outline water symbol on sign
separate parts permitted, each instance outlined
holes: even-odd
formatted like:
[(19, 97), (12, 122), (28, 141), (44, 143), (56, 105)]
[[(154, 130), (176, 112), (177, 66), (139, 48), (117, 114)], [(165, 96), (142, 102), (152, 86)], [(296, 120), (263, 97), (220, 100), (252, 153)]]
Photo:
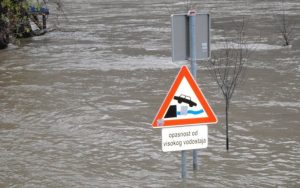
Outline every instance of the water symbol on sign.
[[(197, 106), (197, 103), (191, 100), (191, 97), (187, 95), (183, 94), (182, 94), (178, 96), (174, 96), (174, 100), (176, 100), (180, 105), (180, 111), (177, 111), (177, 105), (170, 105), (168, 109), (166, 114), (165, 114), (164, 118), (175, 118), (179, 116), (196, 115), (198, 115), (204, 112), (204, 110), (202, 109), (194, 110), (196, 109), (189, 109), (189, 107), (192, 108)], [(183, 105), (186, 104), (188, 105)]]

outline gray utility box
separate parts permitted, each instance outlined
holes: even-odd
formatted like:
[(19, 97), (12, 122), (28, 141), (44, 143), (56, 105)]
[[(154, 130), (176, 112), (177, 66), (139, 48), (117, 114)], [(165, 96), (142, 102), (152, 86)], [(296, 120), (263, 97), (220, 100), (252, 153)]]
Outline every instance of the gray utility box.
[[(190, 58), (190, 47), (189, 16), (186, 14), (176, 14), (171, 16), (172, 32), (172, 62), (178, 61), (189, 60)], [(196, 16), (195, 30), (196, 40), (196, 60), (202, 60), (210, 58), (211, 51), (210, 48), (210, 35), (211, 21), (209, 13), (197, 13)]]

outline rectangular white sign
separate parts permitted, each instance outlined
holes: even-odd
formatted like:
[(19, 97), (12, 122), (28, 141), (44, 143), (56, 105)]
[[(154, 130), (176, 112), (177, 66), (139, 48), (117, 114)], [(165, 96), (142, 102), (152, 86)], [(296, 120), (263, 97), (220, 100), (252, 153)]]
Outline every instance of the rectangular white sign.
[(164, 128), (162, 130), (162, 149), (164, 152), (171, 151), (190, 150), (194, 149), (207, 148), (208, 144), (208, 130), (207, 125), (201, 125), (197, 126), (186, 126), (182, 127)]

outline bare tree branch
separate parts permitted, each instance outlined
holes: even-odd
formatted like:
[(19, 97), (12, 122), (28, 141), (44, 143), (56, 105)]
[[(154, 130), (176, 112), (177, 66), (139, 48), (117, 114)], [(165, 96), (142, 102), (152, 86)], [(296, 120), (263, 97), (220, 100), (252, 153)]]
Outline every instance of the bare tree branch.
[(249, 50), (247, 47), (247, 43), (245, 39), (245, 30), (247, 26), (247, 22), (243, 16), (240, 22), (234, 22), (235, 34), (234, 39), (230, 40), (226, 38), (224, 43), (223, 48), (213, 52), (211, 60), (209, 62), (208, 69), (213, 77), (216, 81), (222, 93), (226, 103), (225, 107), (226, 117), (226, 149), (229, 150), (228, 125), (228, 113), (231, 100), (234, 93), (237, 87), (242, 81), (244, 78), (246, 70), (245, 64), (249, 56)]
[(287, 17), (287, 15), (285, 5), (285, 0), (282, 0), (281, 3), (281, 13), (275, 15), (274, 17), (276, 18), (277, 22), (277, 27), (284, 43), (283, 45), (286, 46), (290, 45), (291, 43), (294, 39), (294, 35), (295, 23), (293, 23), (291, 19)]

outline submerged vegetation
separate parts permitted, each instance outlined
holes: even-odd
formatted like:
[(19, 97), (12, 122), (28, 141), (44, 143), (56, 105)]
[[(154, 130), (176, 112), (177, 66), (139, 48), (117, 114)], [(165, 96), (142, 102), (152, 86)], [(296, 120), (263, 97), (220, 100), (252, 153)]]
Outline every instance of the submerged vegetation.
[(287, 46), (291, 45), (292, 41), (295, 39), (295, 35), (294, 31), (296, 27), (296, 23), (289, 17), (286, 11), (286, 1), (284, 0), (281, 1), (281, 6), (278, 14), (275, 15), (275, 18), (277, 22), (276, 26), (278, 27), (276, 29), (278, 30), (281, 37), (282, 43), (283, 41), (283, 46)]
[(30, 16), (28, 11), (29, 9), (29, 4), (27, 1), (19, 0), (3, 0), (1, 3), (1, 26), (0, 24), (1, 30), (1, 46), (3, 47), (7, 46), (7, 45), (9, 41), (9, 35), (10, 35), (16, 38), (29, 37), (31, 36), (32, 28), (31, 30), (30, 21)]
[[(9, 39), (24, 38), (31, 37), (42, 34), (46, 33), (46, 20), (49, 13), (47, 6), (47, 0), (0, 0), (0, 49), (6, 48), (9, 42)], [(59, 8), (60, 10), (62, 5), (60, 0), (57, 0), (55, 3)], [(39, 29), (33, 30), (31, 24), (33, 24)]]

